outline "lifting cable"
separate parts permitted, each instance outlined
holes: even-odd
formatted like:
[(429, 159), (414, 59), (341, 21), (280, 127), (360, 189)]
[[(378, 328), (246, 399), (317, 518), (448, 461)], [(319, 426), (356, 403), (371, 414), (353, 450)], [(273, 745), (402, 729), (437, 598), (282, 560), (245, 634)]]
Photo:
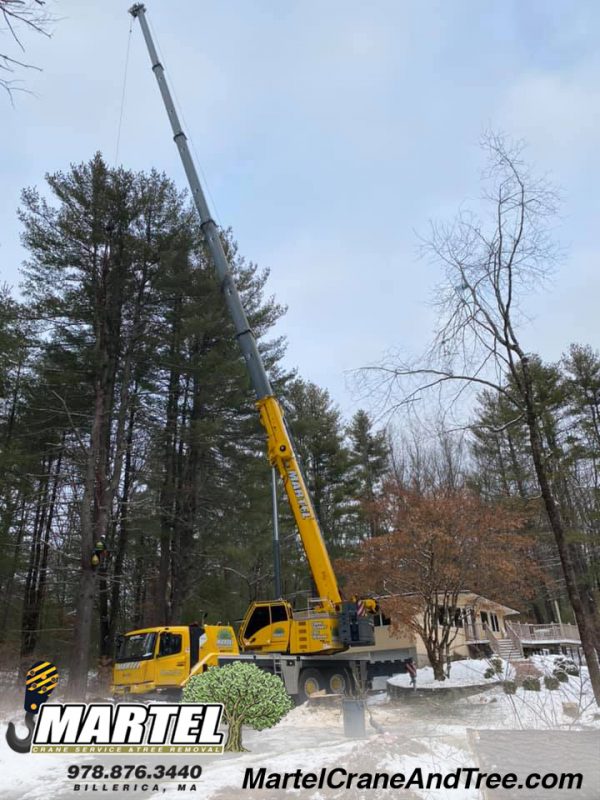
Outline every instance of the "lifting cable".
[(132, 37), (133, 23), (134, 21), (132, 17), (130, 24), (127, 44), (124, 71), (122, 86), (120, 111), (119, 116), (116, 142), (114, 162), (115, 169), (117, 166), (120, 144), (122, 125), (124, 110), (129, 60), (131, 41)]

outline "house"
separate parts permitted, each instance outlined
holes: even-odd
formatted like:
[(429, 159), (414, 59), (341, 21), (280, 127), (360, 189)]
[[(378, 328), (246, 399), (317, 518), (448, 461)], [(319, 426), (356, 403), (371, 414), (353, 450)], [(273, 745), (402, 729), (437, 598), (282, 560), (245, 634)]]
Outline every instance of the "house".
[[(495, 655), (507, 660), (519, 660), (538, 652), (563, 653), (575, 656), (580, 648), (580, 639), (577, 626), (559, 623), (535, 625), (513, 621), (521, 612), (496, 601), (465, 589), (459, 593), (452, 623), (455, 635), (449, 647), (449, 655), (451, 659), (489, 657)], [(406, 626), (393, 633), (390, 620), (380, 613), (375, 616), (375, 645), (370, 647), (352, 649), (353, 654), (361, 652), (368, 653), (394, 661), (401, 661), (411, 656), (420, 667), (429, 663), (424, 644), (418, 635)]]

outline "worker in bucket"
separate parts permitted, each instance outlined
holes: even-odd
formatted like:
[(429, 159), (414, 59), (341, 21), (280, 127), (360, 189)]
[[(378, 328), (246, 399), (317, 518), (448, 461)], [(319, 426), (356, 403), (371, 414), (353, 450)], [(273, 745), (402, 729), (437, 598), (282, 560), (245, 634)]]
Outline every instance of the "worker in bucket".
[(410, 683), (412, 688), (416, 690), (417, 676), (417, 669), (412, 657), (408, 657), (404, 662), (406, 670), (410, 677)]

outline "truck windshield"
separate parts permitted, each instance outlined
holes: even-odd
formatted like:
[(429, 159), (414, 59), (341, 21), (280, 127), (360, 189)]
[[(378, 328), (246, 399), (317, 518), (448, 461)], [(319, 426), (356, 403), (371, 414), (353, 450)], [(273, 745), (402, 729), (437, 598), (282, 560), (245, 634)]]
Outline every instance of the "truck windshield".
[(154, 652), (154, 648), (156, 637), (156, 633), (146, 633), (144, 634), (136, 634), (122, 637), (117, 650), (116, 662), (121, 662), (153, 658)]

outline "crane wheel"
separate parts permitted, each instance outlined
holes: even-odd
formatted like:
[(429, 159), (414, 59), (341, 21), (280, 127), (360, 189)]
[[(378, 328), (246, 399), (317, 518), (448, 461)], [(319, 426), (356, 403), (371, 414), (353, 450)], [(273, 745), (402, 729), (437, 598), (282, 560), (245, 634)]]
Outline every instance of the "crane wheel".
[(300, 703), (305, 702), (312, 694), (325, 688), (325, 682), (323, 674), (320, 670), (313, 668), (306, 668), (300, 673), (298, 691), (298, 699)]
[(340, 667), (328, 672), (326, 676), (326, 688), (329, 693), (345, 695), (348, 694), (350, 687), (350, 676), (347, 670)]

